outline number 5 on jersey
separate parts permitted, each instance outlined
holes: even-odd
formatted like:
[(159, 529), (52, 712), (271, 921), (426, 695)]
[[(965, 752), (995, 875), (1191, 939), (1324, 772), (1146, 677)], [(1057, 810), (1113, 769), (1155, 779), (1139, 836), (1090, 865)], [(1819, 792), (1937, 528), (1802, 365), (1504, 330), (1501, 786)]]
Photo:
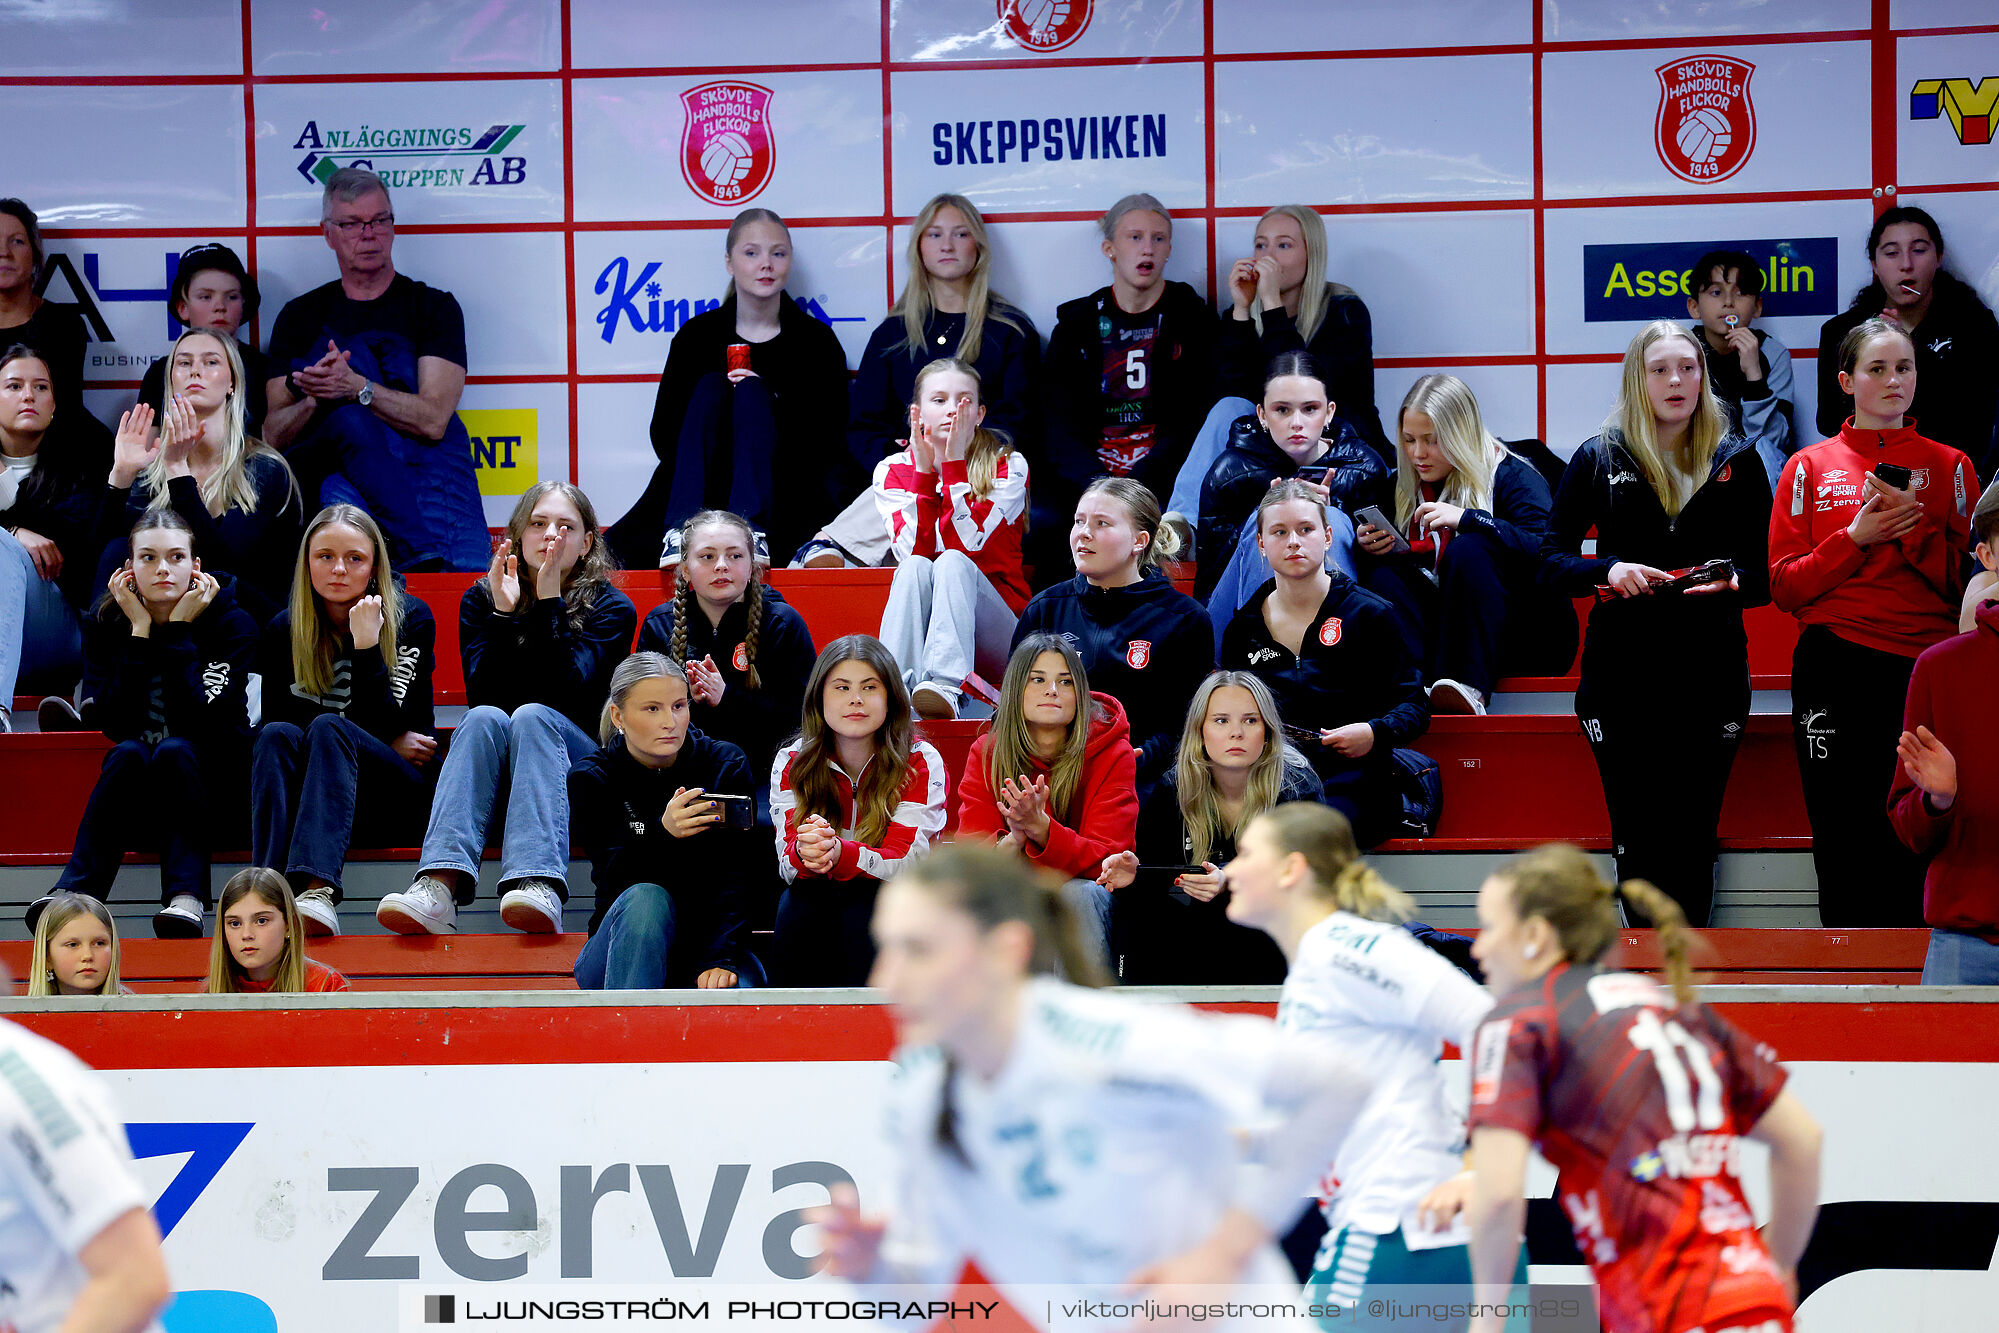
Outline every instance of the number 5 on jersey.
[(1134, 348), (1127, 351), (1125, 369), (1125, 382), (1128, 389), (1140, 392), (1146, 388), (1148, 376), (1145, 348)]

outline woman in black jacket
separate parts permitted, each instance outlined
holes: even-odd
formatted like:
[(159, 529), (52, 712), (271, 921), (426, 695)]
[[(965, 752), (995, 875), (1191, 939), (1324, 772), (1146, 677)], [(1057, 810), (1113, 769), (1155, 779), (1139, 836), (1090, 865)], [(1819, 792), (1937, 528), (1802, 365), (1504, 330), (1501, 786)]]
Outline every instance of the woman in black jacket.
[(106, 899), (126, 851), (143, 844), (160, 851), (161, 906), (153, 921), (159, 938), (198, 938), (210, 900), (210, 854), (225, 811), (241, 807), (240, 778), (249, 754), (246, 685), (257, 634), (256, 624), (235, 602), (232, 579), (203, 571), (190, 525), (170, 508), (143, 513), (128, 535), (127, 557), (108, 580), (107, 592), (85, 629), (87, 719), (113, 741), (79, 824), (75, 849), (52, 893), (75, 892)]
[(1281, 984), (1286, 969), (1282, 954), (1264, 932), (1236, 925), (1226, 917), (1230, 895), (1223, 867), (1235, 856), (1237, 835), (1258, 815), (1280, 803), (1321, 801), (1323, 788), (1310, 764), (1288, 740), (1270, 689), (1252, 673), (1226, 670), (1211, 674), (1196, 692), (1188, 710), (1173, 772), (1154, 789), (1139, 811), (1135, 849), (1107, 857), (1097, 881), (1113, 891), (1113, 958), (1122, 984)]
[(746, 798), (751, 775), (741, 749), (705, 736), (692, 727), (688, 682), (679, 665), (659, 654), (639, 651), (613, 672), (600, 726), (601, 749), (581, 760), (567, 777), (575, 840), (591, 863), (596, 902), (588, 939), (573, 969), (582, 989), (726, 988), (756, 983), (762, 971), (746, 948), (743, 903), (755, 835), (742, 818), (731, 819), (714, 793)]
[(1572, 604), (1538, 583), (1539, 557), (1553, 500), (1547, 483), (1533, 465), (1509, 452), (1485, 427), (1471, 389), (1456, 377), (1432, 374), (1413, 385), (1398, 412), (1398, 467), (1393, 516), (1404, 539), (1398, 552), (1395, 534), (1363, 522), (1357, 535), (1359, 580), (1392, 605), (1410, 653), (1421, 663), (1436, 712), (1482, 714), (1500, 674), (1564, 674), (1576, 653), (1576, 626)]
[(435, 622), (423, 600), (409, 596), (391, 570), (386, 540), (374, 520), (360, 508), (342, 503), (324, 508), (306, 527), (289, 606), (263, 630), (256, 656), (263, 722), (251, 755), (253, 864), (284, 870), (297, 890), (297, 907), (311, 936), (337, 935), (341, 871), (357, 831), (364, 829), (392, 844), (412, 840), (428, 818), (437, 752), (433, 698)]
[[(1577, 449), (1555, 498), (1542, 573), (1563, 596), (1600, 598), (1589, 615), (1575, 709), (1598, 765), (1617, 853), (1617, 879), (1646, 879), (1677, 899), (1692, 925), (1706, 925), (1712, 909), (1720, 806), (1751, 702), (1743, 610), (1769, 601), (1768, 535), (1772, 500), (1767, 475), (1750, 442), (1728, 431), (1726, 415), (1704, 380), (1704, 356), (1686, 327), (1659, 320), (1639, 331), (1625, 353), (1621, 394), (1601, 434)], [(1716, 560), (1731, 561), (1733, 577), (1682, 590), (1653, 590), (1675, 571)], [(1594, 528), (1595, 555), (1582, 555), (1582, 543)]]
[(37, 349), (16, 344), (0, 354), (0, 732), (12, 731), (9, 709), (21, 674), (67, 692), (82, 655), (78, 609), (85, 604), (95, 564), (87, 540), (96, 518), (97, 490), (87, 479), (87, 463), (77, 437), (67, 426), (53, 427), (59, 408), (47, 357)]
[[(1916, 397), (1906, 408), (1924, 437), (1954, 447), (1972, 458), (1982, 480), (1990, 482), (1999, 463), (1993, 455), (1995, 408), (1999, 408), (1992, 372), (1999, 363), (1999, 324), (1973, 288), (1942, 267), (1946, 246), (1936, 221), (1922, 208), (1897, 205), (1882, 212), (1875, 220), (1865, 245), (1873, 279), (1857, 293), (1849, 309), (1824, 323), (1820, 335), (1821, 365), (1827, 368), (1848, 332), (1869, 318), (1880, 317), (1903, 328), (1911, 338), (1916, 354)], [(1821, 435), (1835, 438), (1854, 409), (1853, 396), (1842, 389), (1837, 375), (1821, 371), (1817, 423)]]
[(844, 450), (825, 448), (825, 421), (846, 419), (849, 390), (846, 354), (831, 329), (790, 298), (784, 289), (792, 264), (791, 235), (778, 214), (754, 207), (736, 216), (725, 241), (725, 266), (731, 285), (720, 307), (693, 317), (675, 333), (661, 378), (649, 432), (659, 463), (642, 497), (607, 533), (612, 554), (624, 568), (660, 567), (665, 534), (702, 509), (725, 509), (741, 514), (767, 535), (769, 548), (784, 561), (867, 485), (867, 476)]
[(475, 898), (480, 862), (493, 821), (504, 812), (499, 880), (501, 921), (529, 933), (561, 933), (570, 842), (564, 779), (572, 764), (595, 750), (592, 735), (611, 672), (629, 651), (636, 622), (635, 606), (612, 582), (594, 507), (582, 490), (566, 482), (542, 481), (521, 496), (487, 576), (469, 586), (461, 598), (459, 642), (469, 709), (455, 731), (441, 771), (416, 878), (407, 890), (383, 896), (376, 917), (389, 930), (405, 934), (453, 932), (457, 911)]

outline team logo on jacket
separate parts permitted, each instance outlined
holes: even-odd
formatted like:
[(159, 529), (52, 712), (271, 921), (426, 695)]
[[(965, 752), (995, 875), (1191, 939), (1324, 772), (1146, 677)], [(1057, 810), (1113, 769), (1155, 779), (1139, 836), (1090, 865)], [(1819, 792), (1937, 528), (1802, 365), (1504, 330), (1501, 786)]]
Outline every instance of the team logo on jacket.
[(1061, 49), (1075, 42), (1085, 31), (1092, 16), (1093, 0), (998, 0), (997, 12), (1006, 33), (1024, 49), (1035, 52), (1048, 52)]
[(724, 79), (681, 92), (685, 118), (681, 144), (681, 166), (686, 184), (699, 196), (712, 204), (734, 206), (755, 197), (769, 182), (774, 170), (775, 149), (768, 116), (773, 92), (759, 85)]
[(1128, 642), (1125, 659), (1130, 667), (1135, 670), (1141, 670), (1148, 666), (1152, 655), (1152, 646), (1149, 640), (1133, 640)]
[(748, 670), (749, 662), (746, 642), (741, 642), (735, 647), (731, 659), (734, 669), (740, 672)]
[(1724, 464), (1716, 478), (1717, 484), (1724, 484), (1728, 482), (1732, 474), (1732, 464)]
[(1318, 639), (1321, 644), (1328, 647), (1333, 646), (1340, 642), (1343, 632), (1343, 623), (1341, 617), (1329, 617), (1323, 622), (1318, 634)]
[(1931, 473), (1929, 468), (1917, 468), (1911, 470), (1909, 489), (1913, 491), (1927, 489), (1930, 482)]
[(1693, 183), (1712, 184), (1736, 174), (1754, 150), (1757, 126), (1748, 88), (1755, 65), (1729, 56), (1701, 55), (1668, 62), (1656, 68), (1662, 93), (1655, 122), (1655, 144), (1662, 163), (1675, 175)]

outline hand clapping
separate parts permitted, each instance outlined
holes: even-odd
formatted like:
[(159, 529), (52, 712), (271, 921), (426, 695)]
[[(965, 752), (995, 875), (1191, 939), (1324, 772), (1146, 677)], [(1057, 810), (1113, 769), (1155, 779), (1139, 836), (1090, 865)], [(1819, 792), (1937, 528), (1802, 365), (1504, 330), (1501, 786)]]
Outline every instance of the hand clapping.
[(511, 540), (503, 538), (494, 552), (487, 576), (495, 611), (509, 615), (517, 609), (520, 599), (520, 584), (518, 574), (518, 558), (512, 551)]
[(686, 666), (693, 701), (712, 707), (719, 705), (727, 689), (727, 683), (711, 654), (698, 661), (690, 661)]
[(159, 453), (160, 446), (153, 432), (155, 412), (148, 404), (140, 403), (122, 414), (114, 440), (114, 459), (109, 484), (120, 489), (129, 488)]

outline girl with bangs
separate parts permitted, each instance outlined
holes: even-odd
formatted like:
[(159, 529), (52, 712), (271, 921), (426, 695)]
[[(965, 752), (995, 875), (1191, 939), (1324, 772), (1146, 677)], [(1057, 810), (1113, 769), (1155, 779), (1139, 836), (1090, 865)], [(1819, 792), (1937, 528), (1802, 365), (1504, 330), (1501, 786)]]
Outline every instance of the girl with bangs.
[(352, 989), (344, 974), (305, 955), (305, 941), (309, 931), (286, 877), (272, 868), (254, 867), (238, 872), (226, 884), (217, 907), (218, 928), (214, 936), (203, 994), (265, 993), (299, 994), (340, 992)]
[(1041, 354), (1040, 337), (1028, 315), (991, 288), (993, 259), (987, 227), (977, 208), (965, 196), (946, 193), (930, 199), (912, 220), (904, 262), (906, 282), (885, 320), (873, 331), (852, 388), (848, 443), (857, 461), (870, 472), (895, 448), (906, 427), (908, 406), (915, 398), (920, 369), (939, 358), (952, 358), (973, 368), (984, 387), (989, 427), (1016, 441), (1026, 440)]
[(771, 806), (780, 874), (786, 885), (777, 911), (772, 982), (790, 986), (857, 986), (865, 984), (875, 953), (870, 924), (880, 884), (910, 859), (920, 858), (946, 825), (946, 770), (935, 748), (916, 738), (912, 708), (895, 660), (878, 638), (853, 634), (836, 640), (820, 654), (805, 691), (801, 729), (778, 753), (771, 773)]
[[(1543, 578), (1565, 597), (1596, 596), (1585, 636), (1575, 708), (1600, 770), (1621, 879), (1647, 879), (1677, 900), (1691, 923), (1706, 924), (1712, 907), (1720, 806), (1751, 702), (1743, 610), (1768, 602), (1771, 494), (1767, 475), (1748, 440), (1729, 430), (1726, 415), (1704, 379), (1705, 358), (1686, 327), (1658, 320), (1636, 334), (1624, 355), (1621, 392), (1600, 433), (1577, 449), (1557, 491), (1544, 553)], [(1675, 572), (1716, 560), (1731, 561), (1730, 577), (1681, 590), (1654, 591)], [(1580, 553), (1591, 528), (1596, 532), (1595, 555)]]
[(1572, 608), (1538, 585), (1539, 554), (1553, 501), (1547, 482), (1529, 462), (1511, 452), (1486, 429), (1471, 389), (1456, 377), (1432, 374), (1413, 385), (1398, 412), (1398, 454), (1394, 515), (1408, 549), (1396, 552), (1395, 535), (1365, 523), (1358, 528), (1359, 580), (1390, 603), (1412, 657), (1422, 664), (1433, 712), (1483, 714), (1499, 675), (1564, 673), (1574, 657), (1576, 632)]
[(32, 926), (33, 944), (26, 991), (28, 997), (100, 995), (107, 996), (134, 993), (120, 981), (118, 933), (114, 919), (102, 900), (87, 894), (64, 892), (52, 895), (38, 921)]
[(918, 373), (909, 410), (909, 446), (875, 466), (873, 494), (899, 559), (881, 624), (881, 636), (900, 664), (919, 717), (951, 720), (959, 716), (966, 679), (975, 672), (989, 679), (1004, 670), (1010, 638), (1028, 597), (1021, 547), (1028, 505), (1028, 463), (1005, 437), (987, 428), (980, 376), (967, 361), (943, 357)]
[(1261, 813), (1283, 803), (1321, 801), (1322, 786), (1309, 762), (1289, 740), (1270, 688), (1249, 671), (1223, 671), (1212, 673), (1197, 690), (1189, 707), (1174, 769), (1143, 803), (1138, 814), (1135, 849), (1106, 858), (1098, 881), (1113, 892), (1117, 974), (1124, 984), (1280, 984), (1284, 976), (1284, 959), (1262, 932), (1237, 925), (1227, 917), (1231, 894), (1224, 866), (1234, 857), (1239, 833)]
[(1088, 944), (1101, 964), (1108, 965), (1111, 918), (1111, 887), (1100, 881), (1107, 859), (1133, 846), (1138, 806), (1137, 762), (1123, 705), (1111, 695), (1092, 692), (1080, 654), (1062, 635), (1034, 633), (1021, 641), (1008, 663), (990, 731), (976, 739), (958, 788), (960, 838), (991, 841), (1064, 878), (1063, 894), (1074, 908)]
[(159, 417), (144, 402), (125, 414), (115, 438), (113, 461), (100, 507), (95, 549), (103, 551), (100, 571), (107, 577), (123, 558), (120, 539), (133, 519), (150, 507), (170, 507), (188, 522), (210, 572), (235, 575), (241, 604), (262, 627), (285, 605), (303, 517), (299, 488), (284, 457), (249, 433), (245, 368), (235, 339), (213, 329), (189, 328), (181, 334), (165, 362), (170, 395)]
[(289, 605), (264, 630), (255, 659), (262, 682), (262, 724), (252, 756), (252, 850), (258, 865), (281, 867), (298, 888), (297, 909), (311, 935), (337, 935), (341, 875), (349, 847), (362, 830), (381, 846), (412, 842), (429, 816), (437, 746), (433, 702), (435, 622), (423, 600), (408, 595), (391, 569), (387, 543), (375, 520), (355, 505), (337, 504), (324, 509), (306, 526)]
[(591, 737), (612, 671), (629, 649), (636, 624), (636, 608), (609, 580), (611, 566), (593, 506), (582, 490), (565, 481), (540, 481), (521, 496), (486, 577), (469, 586), (460, 600), (459, 643), (469, 706), (441, 769), (417, 878), (406, 891), (384, 895), (375, 916), (389, 930), (404, 934), (454, 932), (457, 910), (475, 900), (481, 856), (496, 817), (503, 827), (499, 880), (501, 921), (528, 933), (561, 933), (570, 841), (565, 779), (572, 765), (597, 749)]

